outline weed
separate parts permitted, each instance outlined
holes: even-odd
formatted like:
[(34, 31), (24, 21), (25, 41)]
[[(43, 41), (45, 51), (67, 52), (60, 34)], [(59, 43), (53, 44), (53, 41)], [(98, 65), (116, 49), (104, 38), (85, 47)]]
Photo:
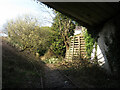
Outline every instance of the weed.
[(58, 58), (53, 58), (55, 57), (48, 59), (44, 60), (45, 63), (53, 64), (58, 63), (62, 60)]

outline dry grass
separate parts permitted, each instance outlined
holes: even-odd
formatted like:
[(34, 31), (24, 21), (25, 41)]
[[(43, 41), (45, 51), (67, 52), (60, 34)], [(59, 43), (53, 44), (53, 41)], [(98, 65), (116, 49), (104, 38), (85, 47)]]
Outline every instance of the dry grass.
[[(29, 55), (25, 56), (25, 53), (23, 52), (21, 53), (17, 51), (18, 50), (9, 45), (8, 44), (5, 40), (6, 39), (4, 39), (2, 47), (2, 75), (3, 73), (2, 82), (2, 87), (5, 88), (41, 88), (41, 81), (40, 83), (41, 74), (42, 74), (40, 70), (42, 70), (41, 67), (41, 65), (36, 61), (34, 60), (36, 59), (32, 59), (31, 55)], [(33, 65), (34, 64), (37, 69), (39, 69), (39, 72), (37, 72)], [(32, 65), (31, 60), (33, 63)]]

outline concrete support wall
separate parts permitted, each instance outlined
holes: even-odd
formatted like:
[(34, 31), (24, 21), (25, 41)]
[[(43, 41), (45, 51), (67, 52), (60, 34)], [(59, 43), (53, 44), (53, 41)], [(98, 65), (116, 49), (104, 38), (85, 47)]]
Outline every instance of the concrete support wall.
[[(120, 41), (119, 38), (120, 40), (120, 32), (119, 34), (120, 30), (120, 15), (119, 15), (115, 17), (110, 20), (104, 24), (99, 34), (98, 43), (98, 48), (97, 53), (101, 53), (103, 57), (101, 60), (105, 63), (102, 65), (106, 70), (107, 68), (107, 71), (111, 72), (111, 67), (109, 63), (109, 61), (110, 59), (114, 59), (116, 62), (119, 58), (117, 57), (120, 57), (120, 55), (118, 55), (118, 53), (120, 50), (119, 50), (117, 50), (117, 46), (118, 48), (119, 49), (120, 45), (118, 42)], [(114, 53), (115, 54), (110, 54), (110, 53)], [(108, 58), (109, 57), (110, 57), (112, 58)], [(103, 59), (104, 57), (104, 61)], [(111, 50), (112, 49), (114, 50)], [(112, 52), (109, 52), (110, 51)]]
[[(108, 23), (105, 24), (102, 30), (101, 30), (101, 32), (99, 33), (99, 38), (98, 38), (98, 46), (100, 47), (98, 48), (97, 53), (101, 52), (102, 56), (104, 57), (102, 59), (104, 59), (104, 60), (101, 60), (101, 59), (99, 61), (102, 61), (105, 62), (103, 66), (105, 69), (107, 69), (109, 72), (111, 72), (111, 70), (108, 62), (108, 60), (106, 56), (106, 52), (108, 52), (108, 46), (106, 45), (106, 38), (111, 44), (113, 40), (111, 38), (110, 36), (111, 36), (111, 34), (114, 35), (115, 30), (114, 30), (114, 25), (108, 22)], [(98, 56), (99, 57), (99, 56)], [(98, 59), (99, 59), (99, 58)]]
[(95, 44), (91, 54), (91, 60), (94, 60), (95, 58), (95, 53), (96, 51), (97, 61), (98, 59), (98, 64), (102, 67), (104, 67), (105, 61), (105, 57), (102, 52), (99, 45), (97, 45), (97, 52), (95, 49)]

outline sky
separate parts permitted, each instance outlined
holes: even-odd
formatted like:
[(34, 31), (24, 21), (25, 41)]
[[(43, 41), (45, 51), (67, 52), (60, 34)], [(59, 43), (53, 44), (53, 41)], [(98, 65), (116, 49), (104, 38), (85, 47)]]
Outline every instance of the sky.
[(40, 3), (38, 3), (33, 0), (0, 0), (0, 30), (2, 30), (3, 26), (6, 22), (19, 16), (26, 15), (31, 15), (37, 18), (38, 18), (39, 22), (40, 20), (41, 26), (49, 26), (53, 25), (51, 23), (53, 19), (53, 18), (55, 15), (53, 13), (52, 9), (51, 9)]

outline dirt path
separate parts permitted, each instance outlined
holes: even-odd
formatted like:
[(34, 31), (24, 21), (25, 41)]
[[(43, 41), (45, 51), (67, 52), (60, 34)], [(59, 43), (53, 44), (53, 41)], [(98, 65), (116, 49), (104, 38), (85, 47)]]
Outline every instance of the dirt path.
[(57, 88), (55, 89), (60, 88), (74, 88), (76, 87), (69, 83), (69, 82), (59, 71), (55, 68), (53, 64), (46, 64), (45, 69), (44, 67), (45, 73), (44, 79), (45, 81), (45, 87), (50, 88)]
[[(20, 57), (19, 57), (16, 55), (20, 53), (20, 52), (5, 41), (3, 39), (2, 43), (3, 53), (2, 58), (3, 56), (3, 71), (4, 69), (3, 76), (3, 84), (4, 88), (6, 86), (11, 88), (11, 87), (15, 88), (13, 87), (22, 87), (22, 88), (26, 87), (33, 88), (31, 87), (37, 88), (41, 88), (40, 84), (40, 80), (41, 80), (38, 76), (34, 75), (34, 73), (33, 66), (27, 62), (24, 58)], [(41, 63), (40, 67), (41, 66), (42, 66), (44, 74), (42, 75), (43, 77), (43, 88), (57, 88), (55, 89), (60, 88), (74, 88), (74, 86), (68, 82), (66, 78), (55, 68), (53, 64), (45, 64)], [(30, 57), (30, 55), (27, 56)], [(39, 61), (41, 62), (43, 61)], [(33, 77), (32, 75), (33, 73)], [(14, 80), (16, 81), (13, 81)]]

